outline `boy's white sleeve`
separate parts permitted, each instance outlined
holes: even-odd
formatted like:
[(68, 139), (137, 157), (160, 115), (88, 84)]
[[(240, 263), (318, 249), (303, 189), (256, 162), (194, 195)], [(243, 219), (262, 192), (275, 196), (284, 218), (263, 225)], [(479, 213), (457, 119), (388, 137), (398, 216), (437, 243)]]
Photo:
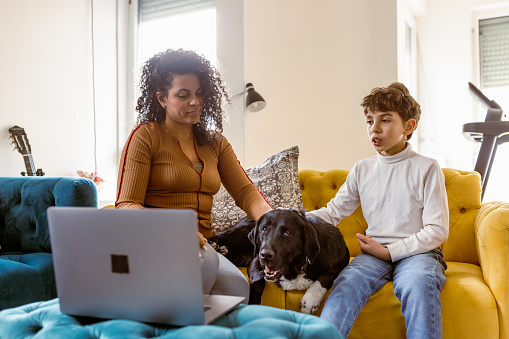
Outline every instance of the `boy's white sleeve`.
[(438, 247), (447, 240), (449, 231), (449, 217), (448, 202), (443, 172), (437, 162), (428, 172), (425, 181), (422, 217), (423, 227), (417, 232), (408, 237), (395, 242), (387, 246), (390, 252), (392, 261), (394, 262), (405, 258), (414, 255), (428, 252)]
[(326, 207), (316, 210), (308, 212), (306, 213), (318, 217), (333, 225), (337, 225), (344, 218), (352, 214), (360, 204), (359, 196), (355, 172), (356, 166), (349, 172), (349, 173), (344, 184), (340, 188), (333, 199), (328, 202)]

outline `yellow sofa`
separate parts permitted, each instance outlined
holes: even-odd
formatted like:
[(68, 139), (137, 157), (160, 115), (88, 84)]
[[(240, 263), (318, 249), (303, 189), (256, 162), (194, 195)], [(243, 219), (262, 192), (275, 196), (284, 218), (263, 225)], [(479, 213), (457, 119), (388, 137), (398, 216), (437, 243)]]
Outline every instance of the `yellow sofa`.
[[(481, 204), (481, 179), (478, 173), (444, 168), (450, 215), (450, 231), (448, 240), (441, 246), (448, 265), (446, 272), (446, 282), (441, 293), (444, 338), (500, 338), (509, 339), (509, 203), (493, 202)], [(400, 303), (394, 294), (392, 283), (388, 283), (370, 298), (357, 319), (348, 338), (405, 338), (406, 326), (400, 310)], [(302, 170), (298, 173), (304, 208), (309, 211), (325, 206), (335, 194), (346, 178), (348, 170), (333, 170), (322, 172), (311, 170)], [(303, 295), (303, 291), (283, 291), (275, 283), (267, 283), (262, 298), (262, 304), (290, 310), (298, 311), (300, 299)], [(337, 226), (344, 236), (352, 257), (360, 253), (355, 234), (365, 232), (367, 225), (360, 208)], [(319, 316), (324, 302), (315, 314)], [(239, 268), (247, 275), (246, 268)]]

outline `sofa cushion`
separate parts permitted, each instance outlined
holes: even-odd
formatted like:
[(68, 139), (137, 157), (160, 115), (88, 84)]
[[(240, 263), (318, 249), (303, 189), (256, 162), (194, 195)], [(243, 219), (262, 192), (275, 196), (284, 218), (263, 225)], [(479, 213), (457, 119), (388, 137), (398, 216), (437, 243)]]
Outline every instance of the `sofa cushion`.
[(28, 254), (5, 254), (0, 256), (0, 310), (36, 301), (44, 300), (48, 300), (56, 297), (55, 279), (54, 278), (52, 256), (50, 253), (32, 253)]
[[(467, 338), (473, 333), (478, 333), (479, 337), (488, 338), (499, 338), (500, 328), (497, 306), (497, 302), (490, 288), (485, 282), (483, 272), (479, 266), (467, 263), (457, 262), (447, 262), (448, 268), (445, 273), (446, 279), (441, 295), (443, 322), (443, 334), (444, 338)], [(457, 325), (461, 322), (461, 326)]]
[[(298, 163), (299, 151), (298, 146), (294, 146), (271, 156), (266, 159), (263, 164), (249, 168), (245, 170), (250, 179), (265, 197), (273, 208), (281, 207), (286, 208), (302, 208), (302, 198), (300, 188), (298, 182)], [(246, 213), (236, 205), (233, 199), (222, 185), (220, 189), (214, 197), (211, 215), (211, 221), (214, 233), (218, 233), (234, 225), (241, 219), (246, 216)]]

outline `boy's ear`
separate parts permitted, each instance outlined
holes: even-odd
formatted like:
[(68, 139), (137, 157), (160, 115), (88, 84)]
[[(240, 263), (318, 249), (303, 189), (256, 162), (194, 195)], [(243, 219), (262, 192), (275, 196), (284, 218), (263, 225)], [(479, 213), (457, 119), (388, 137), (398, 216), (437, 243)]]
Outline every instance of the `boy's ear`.
[(417, 127), (417, 123), (415, 119), (411, 118), (405, 122), (405, 129), (404, 134), (407, 136), (413, 132), (416, 128)]

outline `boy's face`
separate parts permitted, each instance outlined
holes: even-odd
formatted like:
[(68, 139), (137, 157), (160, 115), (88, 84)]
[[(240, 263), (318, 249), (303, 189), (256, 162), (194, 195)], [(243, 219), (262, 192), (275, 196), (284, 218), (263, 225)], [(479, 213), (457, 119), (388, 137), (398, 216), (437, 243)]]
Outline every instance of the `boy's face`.
[(366, 115), (367, 125), (367, 132), (369, 139), (377, 152), (384, 156), (390, 156), (398, 153), (405, 149), (407, 137), (416, 127), (416, 122), (413, 118), (405, 122), (398, 113), (393, 111), (381, 112), (376, 111), (374, 112), (370, 112)]

